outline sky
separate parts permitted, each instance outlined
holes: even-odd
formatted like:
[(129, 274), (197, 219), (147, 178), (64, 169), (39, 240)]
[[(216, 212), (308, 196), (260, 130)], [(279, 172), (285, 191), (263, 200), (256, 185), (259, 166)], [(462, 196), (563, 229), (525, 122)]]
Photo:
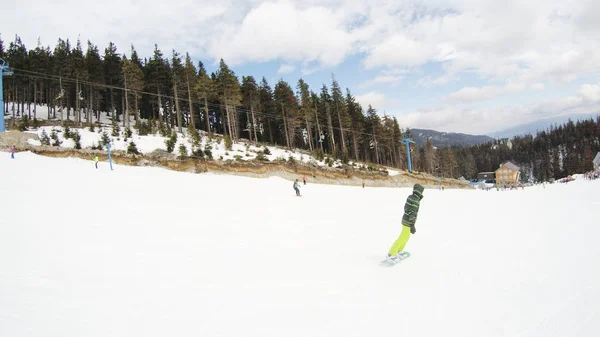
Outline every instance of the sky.
[(39, 37), (44, 45), (54, 47), (58, 38), (90, 40), (102, 49), (112, 40), (122, 52), (128, 52), (132, 43), (142, 56), (150, 56), (156, 43), (167, 56), (174, 49), (181, 53), (189, 52), (194, 59), (202, 61), (213, 71), (221, 58), (240, 76), (266, 77), (272, 87), (280, 78), (288, 81), (294, 88), (301, 77), (317, 92), (324, 83), (330, 86), (334, 74), (342, 88), (349, 88), (366, 110), (370, 103), (380, 113), (397, 117), (402, 127), (435, 129), (439, 131), (484, 134), (543, 119), (600, 112), (600, 22), (596, 19), (600, 14), (600, 2), (591, 0), (570, 3), (555, 0), (507, 1), (434, 0), (414, 1), (374, 0), (369, 1), (345, 0), (296, 1), (292, 0), (186, 1), (151, 2), (136, 0), (75, 1), (65, 0), (54, 2), (24, 0), (4, 4), (0, 32), (7, 45), (17, 33), (28, 48), (35, 48)]
[(550, 184), (509, 191), (458, 190), (425, 188), (415, 230), (406, 247), (412, 256), (391, 268), (379, 265), (401, 231), (402, 206), (412, 189), (350, 186), (312, 184), (301, 185), (302, 197), (296, 197), (290, 180), (274, 177), (261, 179), (210, 173), (198, 174), (170, 171), (162, 168), (114, 165), (112, 172), (104, 160), (96, 170), (91, 160), (43, 157), (29, 152), (17, 152), (12, 160), (8, 152), (0, 152), (0, 166), (6, 178), (0, 189), (0, 336), (23, 337), (54, 336), (68, 337), (159, 336), (345, 336), (350, 337), (404, 335), (414, 337), (438, 336), (553, 337), (597, 337), (600, 314), (600, 275), (597, 215), (599, 180), (588, 182), (579, 177), (569, 184)]

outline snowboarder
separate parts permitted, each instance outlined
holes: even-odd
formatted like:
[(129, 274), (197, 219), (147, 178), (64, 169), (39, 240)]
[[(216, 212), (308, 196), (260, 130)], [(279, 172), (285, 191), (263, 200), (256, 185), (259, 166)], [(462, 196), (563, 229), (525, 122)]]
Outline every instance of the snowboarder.
[(404, 214), (402, 218), (402, 232), (389, 251), (387, 258), (393, 261), (395, 261), (404, 255), (404, 248), (410, 238), (411, 235), (416, 233), (415, 225), (420, 204), (420, 202), (423, 197), (424, 186), (416, 183), (413, 188), (413, 193), (408, 197), (404, 207)]
[(303, 179), (302, 177), (304, 185), (306, 185), (307, 178), (306, 175), (303, 175)]
[(98, 169), (98, 167), (99, 157), (97, 156), (94, 157), (95, 168)]
[(14, 156), (16, 150), (14, 145), (12, 146), (11, 147), (11, 159), (12, 159), (16, 158)]
[(300, 196), (300, 188), (299, 190), (300, 186), (298, 180), (299, 179), (296, 179), (293, 185), (293, 187), (296, 193), (296, 196)]

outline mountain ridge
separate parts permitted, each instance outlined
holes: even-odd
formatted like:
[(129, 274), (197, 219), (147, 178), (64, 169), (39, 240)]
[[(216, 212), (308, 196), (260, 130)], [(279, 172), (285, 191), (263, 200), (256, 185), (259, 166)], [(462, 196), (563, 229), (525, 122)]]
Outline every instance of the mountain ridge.
[(434, 147), (460, 146), (468, 146), (480, 144), (492, 141), (495, 139), (486, 135), (474, 135), (462, 133), (448, 132), (444, 132), (428, 129), (410, 129), (413, 139), (419, 146), (423, 146), (428, 138)]

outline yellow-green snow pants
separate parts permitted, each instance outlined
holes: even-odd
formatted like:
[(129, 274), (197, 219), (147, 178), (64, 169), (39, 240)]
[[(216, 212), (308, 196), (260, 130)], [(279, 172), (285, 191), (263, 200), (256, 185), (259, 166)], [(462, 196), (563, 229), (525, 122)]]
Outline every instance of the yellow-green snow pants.
[(400, 252), (403, 251), (406, 244), (410, 238), (411, 234), (410, 231), (410, 227), (409, 227), (402, 225), (402, 229), (401, 233), (398, 238), (394, 243), (389, 252), (390, 255), (396, 255)]

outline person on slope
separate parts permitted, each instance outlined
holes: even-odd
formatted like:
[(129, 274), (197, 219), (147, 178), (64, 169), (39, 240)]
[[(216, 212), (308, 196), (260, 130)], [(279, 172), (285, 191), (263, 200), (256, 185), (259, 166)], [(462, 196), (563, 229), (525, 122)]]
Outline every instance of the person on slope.
[(94, 157), (95, 168), (98, 169), (98, 167), (99, 157), (97, 156)]
[(15, 159), (14, 155), (16, 150), (14, 144), (11, 148), (11, 159)]
[(300, 185), (298, 181), (298, 179), (296, 179), (293, 185), (293, 187), (296, 193), (296, 196), (300, 196)]
[(397, 260), (401, 256), (405, 255), (404, 250), (405, 246), (410, 238), (411, 234), (415, 234), (416, 230), (415, 225), (420, 205), (421, 199), (422, 201), (424, 188), (421, 184), (415, 184), (413, 188), (413, 192), (407, 199), (404, 208), (404, 214), (402, 218), (402, 229), (401, 233), (389, 251), (387, 257), (393, 261)]

